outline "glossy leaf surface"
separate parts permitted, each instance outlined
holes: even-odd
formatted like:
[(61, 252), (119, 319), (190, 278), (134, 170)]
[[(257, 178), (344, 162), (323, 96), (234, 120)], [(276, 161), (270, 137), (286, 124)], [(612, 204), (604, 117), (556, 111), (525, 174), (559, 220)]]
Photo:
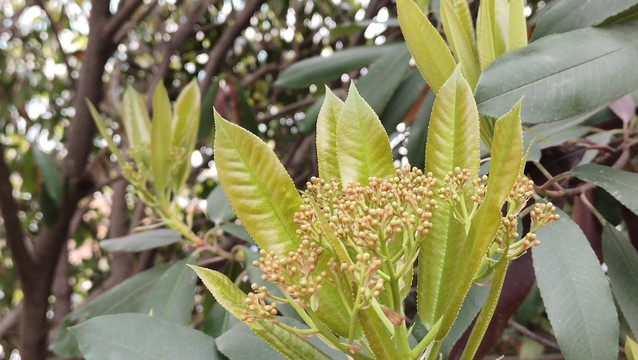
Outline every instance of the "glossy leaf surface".
[(611, 224), (607, 223), (604, 228), (602, 237), (603, 255), (608, 268), (608, 274), (610, 281), (612, 291), (615, 299), (631, 330), (634, 334), (638, 333), (638, 297), (638, 261), (638, 253), (625, 234), (615, 229)]
[(538, 286), (550, 321), (562, 353), (566, 359), (617, 359), (618, 320), (609, 285), (598, 261), (586, 238), (576, 223), (571, 220), (568, 215), (559, 210), (560, 219), (540, 229), (537, 234), (537, 239), (541, 241), (541, 245), (532, 249), (533, 261)]
[(137, 252), (169, 245), (177, 242), (181, 240), (180, 234), (170, 229), (156, 229), (128, 235), (122, 237), (103, 240), (99, 243), (101, 248), (110, 251), (118, 251)]
[(537, 123), (554, 121), (570, 118), (599, 108), (638, 88), (638, 63), (632, 60), (638, 57), (638, 39), (635, 35), (638, 30), (638, 21), (628, 24), (582, 29), (541, 39), (517, 50), (506, 53), (495, 61), (481, 76), (475, 94), (480, 113), (494, 117), (498, 117), (505, 112), (517, 101), (525, 95), (522, 111), (522, 118), (525, 123)]
[(623, 11), (638, 3), (636, 0), (593, 1), (583, 0), (561, 0), (541, 15), (538, 19), (532, 37), (532, 41), (548, 35), (566, 32), (573, 30), (587, 27), (598, 24), (607, 18)]
[(390, 177), (395, 174), (389, 140), (385, 131), (379, 119), (372, 109), (359, 94), (355, 86), (351, 85), (348, 96), (337, 122), (337, 152), (341, 182), (345, 184), (352, 182), (357, 182), (363, 185), (367, 185), (369, 177)]
[[(470, 86), (463, 77), (459, 66), (442, 87), (434, 103), (429, 125), (425, 161), (425, 172), (432, 172), (435, 178), (442, 179), (457, 167), (470, 170), (471, 177), (477, 175), (479, 163), (479, 131), (478, 114)], [(465, 240), (464, 228), (454, 217), (450, 205), (446, 203), (439, 203), (439, 209), (434, 212), (431, 220), (433, 226), (428, 235), (428, 246), (421, 247), (419, 255), (419, 263), (427, 266), (419, 266), (418, 281), (418, 304), (419, 316), (427, 327), (431, 327), (445, 311), (447, 304), (455, 289), (454, 279)]]
[(44, 190), (57, 205), (61, 202), (63, 193), (62, 174), (53, 156), (40, 150), (37, 146), (33, 146), (31, 149), (33, 156), (42, 176)]
[(437, 93), (442, 85), (447, 80), (454, 70), (455, 66), (455, 62), (453, 57), (445, 42), (438, 32), (419, 8), (418, 5), (411, 0), (397, 0), (397, 6), (398, 16), (405, 40), (415, 61), (417, 66), (431, 88)]
[(316, 127), (316, 142), (318, 169), (320, 178), (327, 180), (331, 179), (340, 180), (339, 166), (337, 158), (337, 123), (344, 106), (344, 102), (336, 96), (326, 87), (326, 95), (320, 110)]
[(282, 255), (297, 249), (298, 241), (295, 231), (297, 227), (293, 220), (294, 213), (300, 209), (301, 199), (290, 177), (271, 149), (261, 139), (244, 129), (221, 118), (219, 114), (215, 114), (216, 119), (215, 152), (215, 159), (220, 181), (234, 210), (252, 237), (261, 248)]
[(587, 164), (576, 167), (572, 170), (575, 176), (583, 180), (597, 185), (604, 189), (626, 207), (634, 213), (638, 215), (638, 198), (636, 195), (638, 192), (638, 174), (628, 172), (597, 164)]
[(122, 360), (170, 360), (179, 359), (202, 360), (213, 360), (217, 358), (214, 339), (198, 331), (182, 325), (178, 325), (160, 318), (141, 314), (129, 314), (116, 314), (97, 317), (71, 329), (78, 340), (82, 352), (87, 360), (117, 359)]

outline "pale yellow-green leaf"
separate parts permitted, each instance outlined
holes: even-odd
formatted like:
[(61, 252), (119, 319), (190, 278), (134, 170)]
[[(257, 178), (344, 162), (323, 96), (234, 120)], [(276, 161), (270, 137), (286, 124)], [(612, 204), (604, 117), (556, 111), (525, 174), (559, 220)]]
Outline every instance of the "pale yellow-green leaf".
[(350, 85), (348, 96), (337, 122), (337, 152), (341, 182), (345, 184), (352, 182), (367, 185), (370, 177), (384, 178), (394, 176), (395, 172), (389, 140), (382, 124), (372, 109), (359, 94), (354, 85)]
[(259, 247), (268, 251), (273, 251), (280, 256), (296, 250), (299, 242), (296, 232), (298, 228), (293, 219), (295, 213), (303, 203), (289, 175), (272, 150), (258, 137), (244, 129), (223, 119), (219, 114), (215, 113), (215, 121), (216, 129), (214, 150), (216, 167), (221, 184), (235, 212)]
[(148, 146), (150, 140), (151, 122), (144, 102), (144, 98), (131, 86), (127, 86), (122, 99), (122, 120), (129, 145), (132, 148), (138, 146)]
[(101, 136), (107, 141), (107, 145), (112, 154), (114, 154), (120, 166), (124, 166), (126, 162), (118, 148), (114, 142), (111, 136), (107, 134), (105, 123), (98, 112), (90, 101), (86, 98), (86, 102), (93, 119)]
[(340, 182), (340, 176), (337, 155), (337, 121), (344, 107), (344, 102), (336, 96), (326, 87), (326, 95), (318, 116), (316, 127), (316, 143), (318, 166), (319, 174), (320, 178), (327, 180), (334, 179)]
[(527, 25), (524, 13), (525, 0), (510, 0), (509, 5), (509, 18), (508, 41), (508, 52), (527, 45)]
[(465, 33), (465, 36), (472, 41), (473, 47), (476, 48), (476, 38), (473, 20), (472, 19), (472, 15), (470, 10), (468, 0), (453, 0), (454, 9), (457, 16)]
[(153, 178), (153, 184), (159, 197), (161, 202), (165, 200), (165, 196), (164, 192), (166, 188), (171, 181), (171, 167), (174, 160), (171, 159), (172, 145), (172, 112), (170, 102), (167, 91), (162, 82), (160, 82), (155, 89), (153, 96), (153, 119), (151, 131), (151, 170)]
[(382, 321), (372, 307), (368, 307), (367, 309), (360, 310), (357, 317), (361, 324), (367, 341), (374, 354), (376, 360), (390, 360), (399, 359), (400, 357), (391, 336)]
[(173, 186), (175, 191), (179, 191), (186, 181), (190, 173), (191, 166), (190, 159), (190, 155), (194, 149), (199, 127), (201, 100), (201, 95), (197, 81), (194, 78), (180, 93), (175, 104), (175, 110), (173, 116), (173, 144), (183, 150), (185, 159), (176, 163), (173, 173)]
[[(258, 320), (246, 323), (256, 334), (264, 340), (272, 347), (290, 359), (296, 359), (331, 360), (328, 356), (302, 337), (295, 333), (277, 326), (274, 322), (263, 320)], [(207, 288), (213, 295), (219, 304), (240, 320), (244, 312), (248, 309), (244, 302), (246, 295), (229, 279), (223, 274), (213, 270), (196, 266), (189, 265), (197, 274)]]
[(480, 3), (479, 12), (477, 20), (477, 47), (481, 69), (483, 70), (492, 63), (495, 59), (506, 51), (506, 42), (504, 42), (503, 33), (497, 18), (497, 12), (495, 8), (495, 0), (485, 0)]
[(455, 10), (452, 0), (441, 0), (441, 16), (447, 39), (458, 62), (462, 67), (464, 76), (474, 91), (480, 74), (480, 67), (475, 43), (474, 39), (468, 37), (468, 31), (466, 31)]
[(520, 117), (521, 99), (511, 110), (496, 121), (494, 131), (494, 139), (492, 148), (489, 177), (486, 196), (473, 219), (462, 255), (463, 271), (459, 272), (455, 280), (456, 290), (443, 317), (440, 333), (436, 335), (438, 339), (442, 339), (448, 332), (457, 316), (465, 297), (471, 286), (474, 277), (489, 245), (493, 240), (500, 225), (501, 217), (500, 210), (520, 172), (522, 161), (523, 150), (522, 129)]
[(637, 343), (632, 339), (628, 336), (626, 336), (625, 348), (625, 352), (628, 359), (629, 360), (638, 360), (638, 343)]
[(431, 1), (432, 0), (417, 0), (415, 1), (423, 13), (427, 15), (429, 13), (429, 9)]
[(456, 65), (452, 54), (443, 39), (418, 6), (413, 0), (397, 0), (397, 8), (399, 21), (405, 40), (418, 68), (432, 90), (437, 93), (442, 85), (452, 73)]
[[(472, 177), (477, 176), (479, 165), (479, 133), (478, 112), (470, 86), (463, 77), (459, 66), (441, 88), (435, 101), (429, 126), (426, 150), (425, 172), (432, 172), (436, 178), (441, 179), (456, 167), (469, 169)], [(449, 205), (445, 203), (440, 203), (431, 220), (433, 226), (428, 235), (427, 246), (421, 247), (419, 255), (418, 284), (418, 305), (419, 317), (428, 327), (433, 326), (446, 309), (447, 303), (455, 290), (454, 275), (457, 271), (465, 237), (464, 226), (456, 220)]]

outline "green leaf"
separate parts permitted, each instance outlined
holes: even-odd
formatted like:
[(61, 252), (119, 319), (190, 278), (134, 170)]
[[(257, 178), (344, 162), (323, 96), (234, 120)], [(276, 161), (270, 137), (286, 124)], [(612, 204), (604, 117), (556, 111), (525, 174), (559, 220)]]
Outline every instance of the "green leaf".
[(525, 123), (537, 123), (555, 121), (569, 118), (592, 111), (617, 99), (638, 88), (638, 65), (633, 59), (638, 58), (638, 39), (635, 35), (638, 30), (638, 21), (633, 23), (577, 30), (541, 39), (517, 50), (509, 52), (496, 60), (481, 76), (475, 93), (480, 113), (494, 117), (500, 116), (524, 95), (525, 99), (522, 111), (522, 117)]
[(137, 252), (157, 248), (175, 243), (181, 240), (181, 235), (173, 230), (169, 229), (158, 229), (156, 230), (151, 230), (115, 238), (103, 240), (99, 243), (101, 248), (111, 252), (116, 251)]
[(483, 286), (473, 285), (467, 295), (456, 319), (448, 334), (443, 341), (441, 348), (444, 358), (447, 358), (453, 347), (472, 323), (483, 306), (490, 290), (490, 286)]
[(628, 172), (596, 164), (586, 164), (577, 167), (572, 170), (573, 174), (577, 177), (583, 180), (597, 185), (602, 188), (635, 214), (638, 214), (638, 197), (635, 196), (638, 191), (638, 174)]
[(129, 145), (132, 148), (139, 146), (147, 146), (150, 142), (151, 122), (144, 101), (144, 97), (137, 92), (133, 87), (129, 85), (124, 92), (122, 103), (122, 120)]
[(501, 208), (520, 173), (522, 162), (523, 148), (520, 115), (520, 101), (506, 114), (497, 120), (495, 124), (489, 178), (487, 187), (486, 196), (473, 219), (469, 231), (463, 250), (462, 262), (464, 269), (453, 282), (456, 286), (456, 290), (443, 317), (440, 331), (436, 339), (440, 339), (447, 334), (459, 312), (463, 301), (471, 287), (474, 278), (489, 246), (496, 234), (501, 222)]
[(217, 227), (221, 230), (227, 233), (237, 237), (249, 243), (254, 243), (254, 241), (249, 234), (244, 226), (236, 223), (230, 222)]
[(49, 154), (42, 151), (36, 146), (32, 146), (31, 151), (34, 157), (36, 163), (42, 175), (44, 190), (55, 203), (58, 206), (62, 200), (63, 193), (64, 191), (62, 181), (62, 174), (54, 158)]
[(525, 0), (509, 0), (509, 11), (508, 46), (508, 52), (525, 46), (529, 43), (528, 42), (527, 22), (524, 14)]
[(215, 339), (216, 344), (219, 351), (231, 360), (257, 359), (282, 360), (288, 359), (273, 348), (256, 334), (244, 323), (238, 323), (220, 336)]
[(217, 358), (214, 339), (196, 330), (155, 317), (141, 314), (115, 314), (96, 317), (71, 329), (78, 340), (81, 350), (87, 360), (117, 359), (122, 360), (154, 360), (167, 359), (212, 360)]
[(337, 123), (344, 106), (344, 102), (336, 96), (326, 87), (326, 95), (320, 110), (316, 126), (316, 140), (317, 158), (320, 177), (326, 180), (334, 179), (338, 181), (340, 180), (339, 166), (337, 158)]
[(564, 212), (558, 210), (560, 219), (540, 229), (536, 237), (543, 243), (532, 250), (534, 268), (538, 286), (550, 321), (562, 353), (567, 360), (588, 359), (617, 359), (618, 344), (618, 319), (608, 282), (595, 255), (582, 231)]
[[(471, 37), (472, 31), (464, 27), (469, 24), (461, 21), (455, 9), (454, 0), (443, 0), (441, 3), (441, 15), (442, 21), (448, 41), (457, 61), (462, 67), (464, 76), (473, 90), (476, 86), (480, 73), (480, 68), (475, 40)], [(462, 4), (458, 8), (463, 9)], [(471, 28), (471, 21), (469, 25)]]
[(497, 12), (502, 9), (496, 7), (495, 0), (488, 0), (480, 2), (479, 12), (477, 20), (477, 48), (481, 71), (485, 69), (497, 58), (506, 52), (506, 43), (498, 23)]
[(626, 234), (616, 230), (609, 222), (604, 226), (602, 237), (603, 255), (608, 268), (608, 274), (610, 281), (612, 291), (616, 301), (626, 320), (631, 330), (634, 334), (638, 334), (638, 298), (638, 268), (638, 253), (629, 240)]
[(351, 85), (344, 107), (337, 121), (337, 152), (341, 182), (345, 184), (352, 182), (357, 182), (363, 185), (367, 185), (369, 177), (390, 177), (395, 174), (389, 140), (379, 119), (372, 109), (359, 94), (354, 85)]
[(356, 83), (357, 88), (361, 95), (377, 114), (381, 114), (385, 109), (390, 99), (403, 79), (410, 66), (409, 64), (411, 56), (406, 46), (404, 45), (400, 47), (393, 52), (389, 52), (378, 58), (370, 67), (367, 73), (358, 79)]
[(296, 62), (282, 72), (275, 83), (276, 86), (291, 88), (303, 88), (315, 84), (325, 83), (346, 73), (358, 70), (369, 64), (382, 55), (396, 52), (399, 47), (404, 45), (401, 43), (378, 46), (363, 46), (336, 52), (329, 56), (319, 56)]
[(216, 123), (215, 150), (215, 161), (221, 183), (235, 212), (259, 247), (268, 251), (273, 251), (280, 256), (297, 249), (299, 240), (295, 233), (297, 228), (292, 217), (303, 203), (289, 175), (272, 150), (256, 136), (246, 130), (223, 119), (219, 114), (215, 113)]
[(230, 220), (236, 217), (236, 216), (222, 187), (223, 186), (216, 186), (211, 192), (207, 198), (206, 209), (208, 218), (215, 222), (217, 224)]
[(397, 8), (399, 20), (406, 42), (415, 61), (417, 66), (431, 88), (437, 93), (443, 84), (453, 72), (455, 67), (455, 61), (445, 42), (438, 32), (419, 8), (418, 5), (411, 0), (397, 0)]
[(181, 91), (175, 103), (175, 110), (172, 121), (173, 125), (173, 145), (183, 149), (186, 159), (173, 164), (172, 182), (174, 191), (179, 191), (184, 185), (190, 173), (191, 165), (190, 156), (194, 149), (199, 127), (201, 100), (201, 96), (197, 80), (193, 79)]
[(637, 343), (632, 339), (628, 336), (626, 336), (625, 349), (626, 355), (628, 359), (629, 360), (638, 360), (638, 343)]
[(88, 99), (86, 99), (86, 102), (92, 117), (100, 134), (107, 143), (107, 145), (112, 154), (115, 156), (120, 166), (123, 166), (126, 162), (123, 157), (117, 146), (114, 142), (112, 137), (108, 134), (106, 129), (105, 122), (101, 117), (98, 111)]
[(406, 147), (408, 151), (407, 157), (411, 166), (423, 168), (425, 163), (426, 142), (428, 131), (429, 123), (435, 99), (434, 92), (428, 91), (410, 127), (409, 141)]
[(219, 79), (215, 77), (203, 98), (200, 111), (200, 118), (197, 139), (204, 142), (209, 143), (213, 141), (215, 128), (214, 127), (213, 107), (219, 88)]
[(150, 292), (157, 279), (166, 271), (170, 264), (162, 264), (144, 272), (138, 274), (128, 279), (116, 286), (108, 290), (95, 299), (79, 309), (72, 312), (66, 316), (58, 334), (50, 347), (57, 355), (70, 357), (79, 355), (80, 352), (76, 341), (67, 328), (77, 321), (84, 321), (96, 316), (116, 313), (133, 312), (137, 312)]
[[(430, 172), (438, 179), (442, 179), (457, 167), (470, 170), (470, 178), (477, 177), (480, 157), (478, 113), (469, 84), (464, 79), (459, 66), (441, 88), (439, 94), (436, 98), (429, 124), (425, 157), (425, 173)], [(445, 311), (456, 286), (454, 282), (465, 238), (464, 228), (455, 218), (449, 203), (440, 203), (431, 220), (433, 227), (428, 234), (428, 246), (421, 246), (419, 254), (419, 264), (426, 264), (418, 268), (418, 305), (419, 317), (428, 328), (432, 327)]]
[(149, 314), (151, 311), (154, 316), (158, 316), (178, 324), (189, 325), (194, 304), (195, 289), (197, 277), (186, 265), (194, 263), (194, 258), (190, 256), (175, 263), (155, 281), (153, 289), (140, 308), (140, 312)]
[[(247, 324), (254, 332), (279, 352), (291, 359), (321, 359), (330, 360), (328, 356), (312, 344), (295, 333), (284, 329), (278, 326), (274, 322), (268, 321), (253, 321)], [(243, 313), (247, 308), (244, 302), (246, 295), (229, 279), (224, 275), (216, 271), (195, 266), (190, 266), (202, 280), (207, 288), (224, 308), (238, 318), (241, 318)]]
[[(228, 331), (234, 326), (241, 322), (233, 316), (222, 307), (219, 303), (215, 302), (212, 308), (206, 316), (203, 327), (202, 331), (208, 335), (216, 338), (222, 335)], [(222, 351), (219, 347), (218, 345), (218, 350)]]
[(151, 130), (151, 162), (152, 182), (156, 190), (160, 203), (167, 201), (165, 191), (171, 180), (171, 175), (170, 170), (173, 163), (171, 156), (173, 148), (173, 134), (172, 111), (167, 91), (162, 82), (159, 82), (154, 92), (153, 99), (153, 120)]
[(399, 355), (391, 335), (386, 328), (379, 316), (371, 306), (359, 311), (357, 315), (363, 330), (368, 344), (374, 353), (375, 359), (380, 360), (388, 360), (399, 359)]
[(561, 0), (540, 16), (537, 20), (535, 28), (532, 37), (532, 41), (548, 35), (567, 32), (573, 30), (587, 27), (598, 24), (609, 17), (618, 14), (634, 5), (638, 3), (636, 0), (594, 1), (581, 0)]
[[(395, 131), (398, 124), (405, 120), (414, 106), (416, 106), (426, 87), (426, 84), (418, 69), (412, 69), (409, 73), (397, 87), (380, 117), (386, 131), (386, 133), (390, 134)], [(429, 119), (429, 112), (427, 115)]]

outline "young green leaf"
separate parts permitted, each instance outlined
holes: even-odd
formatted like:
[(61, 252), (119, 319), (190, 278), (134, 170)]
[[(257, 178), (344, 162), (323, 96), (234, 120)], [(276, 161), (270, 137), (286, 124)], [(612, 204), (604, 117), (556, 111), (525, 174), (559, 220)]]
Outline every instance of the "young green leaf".
[(343, 101), (336, 96), (326, 87), (326, 96), (318, 116), (316, 127), (316, 140), (317, 158), (320, 177), (326, 180), (335, 179), (340, 182), (340, 176), (337, 155), (337, 121), (343, 109), (344, 105)]
[(344, 185), (351, 182), (357, 182), (363, 185), (367, 185), (369, 177), (377, 177), (381, 178), (394, 176), (395, 172), (392, 160), (392, 153), (387, 135), (379, 119), (372, 109), (359, 94), (354, 85), (351, 85), (348, 96), (336, 124), (337, 142), (337, 156), (341, 181)]
[(398, 359), (399, 355), (395, 346), (395, 342), (391, 341), (392, 337), (379, 317), (372, 307), (368, 307), (367, 309), (361, 310), (357, 314), (369, 346), (370, 346), (377, 360), (389, 360)]
[(628, 359), (629, 360), (638, 360), (638, 343), (637, 343), (632, 339), (628, 336), (626, 336), (625, 349), (626, 355)]
[(172, 122), (173, 130), (173, 144), (185, 152), (186, 161), (181, 161), (177, 167), (177, 171), (173, 176), (173, 191), (179, 191), (186, 181), (190, 173), (191, 166), (190, 161), (190, 153), (194, 150), (199, 126), (200, 117), (201, 95), (197, 81), (194, 78), (180, 93), (175, 104), (175, 109)]
[(508, 52), (527, 45), (527, 25), (524, 13), (525, 1), (523, 0), (509, 0), (509, 17), (508, 40)]
[[(458, 65), (451, 77), (443, 84), (435, 101), (429, 126), (426, 151), (425, 172), (432, 172), (435, 178), (442, 179), (457, 167), (470, 170), (470, 178), (477, 177), (479, 162), (479, 132), (478, 113), (469, 84), (465, 80)], [(431, 327), (445, 311), (447, 304), (455, 289), (454, 280), (465, 238), (464, 226), (455, 218), (449, 204), (440, 203), (432, 218), (433, 227), (428, 234), (428, 246), (421, 247), (419, 254), (419, 263), (424, 265), (418, 267), (418, 305), (419, 317), (427, 327)]]
[(464, 28), (465, 24), (460, 19), (455, 9), (453, 0), (441, 0), (441, 15), (443, 26), (452, 50), (458, 62), (461, 66), (465, 77), (473, 91), (476, 86), (480, 73), (480, 68), (476, 46), (474, 39), (468, 37), (471, 32)]
[(274, 251), (277, 255), (282, 256), (297, 249), (299, 240), (295, 233), (298, 226), (293, 221), (294, 214), (303, 203), (289, 175), (272, 150), (261, 139), (244, 129), (223, 119), (219, 114), (215, 113), (216, 132), (214, 149), (215, 153), (215, 161), (221, 184), (235, 212), (259, 247), (268, 251)]
[(126, 162), (123, 157), (117, 146), (114, 142), (111, 136), (107, 133), (105, 123), (97, 110), (87, 98), (86, 102), (95, 124), (99, 132), (102, 137), (107, 143), (107, 145), (112, 154), (115, 156), (120, 166), (123, 166)]
[(505, 53), (507, 44), (504, 40), (498, 21), (496, 11), (495, 0), (482, 1), (479, 8), (479, 12), (477, 20), (477, 47), (481, 70), (486, 69), (496, 58)]
[(413, 0), (397, 0), (397, 8), (400, 25), (404, 35), (406, 42), (415, 61), (417, 66), (432, 89), (436, 94), (455, 69), (455, 61), (445, 42), (438, 32)]
[(619, 325), (617, 314), (608, 281), (587, 239), (577, 224), (572, 221), (564, 212), (557, 210), (560, 219), (540, 229), (537, 234), (537, 239), (541, 240), (541, 245), (532, 249), (533, 263), (538, 286), (546, 311), (562, 353), (566, 359), (618, 359), (618, 347)]
[(167, 200), (165, 192), (167, 187), (171, 180), (170, 170), (174, 160), (170, 158), (173, 146), (172, 123), (172, 112), (170, 102), (167, 91), (162, 82), (159, 82), (155, 90), (153, 97), (153, 121), (151, 129), (151, 166), (153, 181), (152, 181), (159, 199), (160, 203)]
[(144, 99), (133, 87), (129, 85), (124, 92), (122, 103), (122, 120), (129, 145), (132, 148), (139, 146), (148, 146), (150, 140), (151, 122), (144, 103)]

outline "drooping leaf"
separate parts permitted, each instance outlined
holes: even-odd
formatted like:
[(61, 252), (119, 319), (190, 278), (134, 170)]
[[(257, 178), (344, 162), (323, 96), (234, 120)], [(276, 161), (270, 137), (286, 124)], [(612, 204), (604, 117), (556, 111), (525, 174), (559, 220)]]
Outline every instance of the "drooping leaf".
[(636, 194), (638, 191), (638, 174), (628, 172), (596, 164), (586, 164), (577, 167), (572, 170), (575, 176), (583, 180), (597, 185), (604, 189), (626, 207), (634, 213), (638, 215), (638, 198)]
[(316, 128), (316, 144), (319, 175), (322, 179), (329, 180), (331, 179), (340, 180), (339, 166), (337, 158), (337, 123), (344, 106), (343, 101), (336, 96), (326, 87), (326, 95), (318, 117)]
[(160, 202), (167, 201), (165, 192), (166, 188), (171, 181), (171, 176), (170, 171), (172, 164), (171, 158), (170, 158), (173, 146), (173, 136), (172, 111), (169, 97), (167, 91), (162, 82), (159, 82), (155, 90), (153, 96), (153, 120), (151, 130), (151, 168), (153, 183)]
[(437, 93), (442, 85), (447, 80), (454, 70), (455, 66), (455, 61), (445, 42), (438, 32), (413, 0), (397, 0), (397, 6), (398, 16), (405, 40), (418, 68), (432, 89)]
[(171, 264), (162, 264), (132, 277), (105, 292), (94, 300), (79, 309), (72, 312), (66, 316), (63, 322), (64, 326), (62, 326), (51, 346), (52, 350), (61, 356), (73, 357), (80, 354), (77, 342), (69, 331), (67, 327), (72, 325), (77, 321), (83, 321), (99, 315), (130, 312), (137, 312), (150, 292), (155, 282), (166, 270)]
[(609, 17), (618, 14), (634, 5), (638, 4), (637, 0), (596, 1), (578, 0), (561, 0), (545, 12), (537, 19), (532, 38), (534, 40), (552, 34), (562, 33), (577, 29), (583, 28), (598, 24)]
[(638, 21), (626, 24), (582, 29), (541, 39), (517, 50), (509, 52), (496, 60), (481, 76), (475, 93), (480, 113), (494, 117), (500, 116), (524, 95), (525, 99), (522, 111), (522, 117), (525, 123), (535, 123), (555, 121), (569, 118), (595, 110), (638, 88), (638, 64), (631, 59), (638, 57), (638, 39), (634, 35), (638, 29)]
[(538, 286), (550, 321), (562, 353), (567, 360), (576, 359), (617, 359), (618, 319), (608, 282), (593, 251), (581, 230), (564, 212), (558, 210), (560, 219), (540, 229), (537, 236), (542, 245), (532, 248), (533, 262)]
[(299, 240), (295, 233), (297, 226), (293, 220), (294, 213), (299, 210), (302, 201), (289, 175), (272, 150), (260, 139), (246, 130), (225, 120), (216, 112), (215, 161), (221, 184), (236, 214), (242, 221), (251, 236), (262, 249), (273, 251), (280, 256), (296, 250)]
[(369, 177), (390, 177), (395, 174), (389, 140), (379, 119), (372, 109), (359, 94), (355, 86), (351, 84), (348, 96), (337, 122), (337, 152), (341, 183), (346, 184), (352, 182), (357, 182), (363, 185), (367, 185)]
[(340, 76), (345, 73), (358, 70), (369, 64), (382, 55), (395, 52), (397, 48), (404, 45), (399, 43), (380, 46), (364, 46), (343, 50), (335, 53), (329, 56), (319, 56), (300, 61), (295, 63), (282, 72), (274, 85), (289, 88), (303, 88), (315, 84), (322, 84)]
[(127, 313), (101, 316), (92, 319), (72, 328), (72, 331), (77, 338), (84, 356), (89, 360), (117, 359), (122, 360), (155, 360), (168, 359), (213, 360), (217, 358), (214, 339), (197, 330), (156, 317), (140, 314)]
[(409, 64), (411, 55), (404, 44), (391, 53), (387, 53), (375, 60), (368, 70), (368, 72), (357, 80), (356, 85), (360, 94), (377, 114), (381, 114), (385, 109), (387, 104), (404, 77), (409, 68)]
[[(328, 360), (331, 359), (314, 345), (297, 334), (277, 326), (274, 322), (256, 320), (247, 324), (254, 332), (276, 350), (291, 359)], [(248, 309), (244, 302), (246, 295), (224, 275), (216, 271), (195, 266), (191, 266), (203, 282), (207, 288), (224, 308), (238, 318), (241, 318), (244, 311)]]
[(197, 276), (185, 265), (194, 263), (194, 258), (190, 256), (171, 265), (154, 283), (153, 289), (140, 308), (140, 312), (145, 313), (151, 313), (155, 316), (161, 317), (174, 323), (185, 325), (189, 325), (194, 304), (195, 289)]
[(36, 146), (32, 146), (31, 151), (42, 176), (44, 190), (55, 203), (57, 205), (59, 205), (62, 199), (63, 192), (62, 175), (60, 170), (54, 158), (49, 154), (42, 151)]
[(610, 281), (612, 291), (616, 301), (630, 328), (634, 334), (638, 333), (638, 303), (638, 273), (638, 253), (629, 240), (627, 235), (615, 229), (611, 224), (607, 223), (603, 229), (602, 242), (604, 258), (608, 268), (608, 274)]
[[(452, 75), (441, 88), (435, 101), (429, 125), (425, 158), (425, 172), (432, 172), (435, 178), (442, 179), (457, 167), (470, 170), (470, 177), (477, 176), (479, 163), (479, 131), (478, 114), (470, 86), (465, 80), (458, 66)], [(465, 237), (464, 227), (455, 219), (450, 204), (440, 203), (431, 220), (433, 227), (428, 234), (428, 246), (421, 247), (419, 254), (419, 263), (426, 266), (419, 266), (418, 275), (418, 305), (419, 317), (429, 329), (445, 311), (448, 301), (455, 289), (454, 279)]]
[(122, 237), (103, 240), (99, 243), (101, 248), (110, 251), (116, 251), (137, 252), (169, 245), (177, 242), (181, 240), (180, 234), (170, 229), (156, 229), (128, 235)]
[(221, 186), (217, 186), (211, 192), (207, 198), (206, 209), (208, 218), (218, 224), (232, 219), (236, 216), (223, 189)]

